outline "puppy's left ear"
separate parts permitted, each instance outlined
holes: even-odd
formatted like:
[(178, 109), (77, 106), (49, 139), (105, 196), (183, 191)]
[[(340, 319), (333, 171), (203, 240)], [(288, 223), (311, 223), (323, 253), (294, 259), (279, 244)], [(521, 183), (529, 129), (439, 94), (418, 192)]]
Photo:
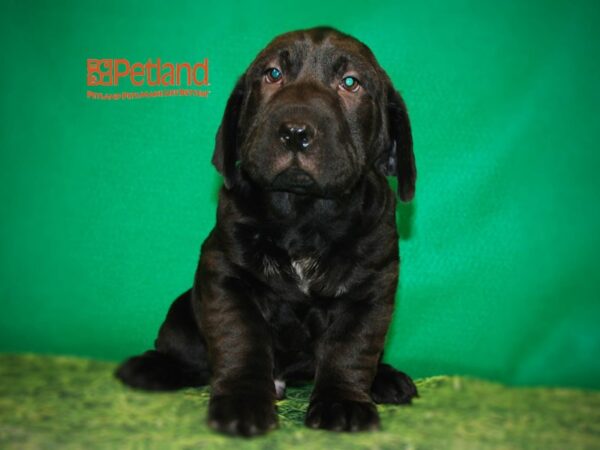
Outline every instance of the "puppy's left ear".
[(390, 146), (384, 153), (379, 163), (380, 171), (387, 176), (396, 176), (398, 180), (398, 192), (400, 199), (404, 202), (408, 202), (412, 200), (415, 192), (416, 174), (415, 160), (413, 150), (413, 144), (410, 124), (405, 103), (400, 95), (390, 84), (387, 91), (387, 101), (386, 105), (388, 118), (388, 127), (390, 142)]
[(235, 87), (229, 97), (221, 123), (217, 132), (214, 152), (212, 159), (212, 163), (217, 170), (224, 178), (224, 185), (228, 189), (234, 185), (238, 176), (236, 164), (239, 159), (239, 132), (238, 128), (241, 110), (245, 94), (244, 85), (244, 75), (237, 82)]

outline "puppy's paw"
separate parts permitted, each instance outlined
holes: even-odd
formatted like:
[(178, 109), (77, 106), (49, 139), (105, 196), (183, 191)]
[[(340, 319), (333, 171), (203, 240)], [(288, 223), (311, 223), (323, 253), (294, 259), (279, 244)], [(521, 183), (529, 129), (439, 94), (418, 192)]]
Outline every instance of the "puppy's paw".
[(277, 411), (274, 402), (270, 399), (256, 396), (246, 395), (242, 396), (236, 395), (213, 396), (209, 403), (208, 422), (209, 426), (217, 431), (231, 435), (252, 436), (266, 433), (277, 426)]
[(317, 398), (310, 403), (306, 417), (305, 423), (308, 427), (325, 429), (335, 431), (348, 431), (352, 432), (379, 429), (380, 425), (379, 416), (377, 412), (376, 407), (373, 403), (339, 399)]
[(371, 392), (371, 396), (374, 402), (380, 404), (410, 404), (413, 398), (418, 396), (417, 388), (411, 378), (407, 375), (386, 364), (380, 364), (372, 385)]
[(190, 386), (199, 386), (208, 382), (208, 376), (188, 368), (171, 358), (155, 351), (148, 351), (141, 355), (130, 358), (118, 367), (114, 375), (132, 388), (154, 391), (170, 391), (179, 389)]

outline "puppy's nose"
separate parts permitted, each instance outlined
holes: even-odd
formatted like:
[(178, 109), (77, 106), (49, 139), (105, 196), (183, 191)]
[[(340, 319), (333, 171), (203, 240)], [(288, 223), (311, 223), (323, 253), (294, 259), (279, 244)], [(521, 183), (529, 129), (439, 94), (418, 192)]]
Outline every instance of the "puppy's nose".
[(303, 123), (282, 123), (279, 129), (279, 137), (282, 142), (289, 150), (296, 151), (305, 151), (310, 145), (314, 136), (314, 131), (310, 125)]

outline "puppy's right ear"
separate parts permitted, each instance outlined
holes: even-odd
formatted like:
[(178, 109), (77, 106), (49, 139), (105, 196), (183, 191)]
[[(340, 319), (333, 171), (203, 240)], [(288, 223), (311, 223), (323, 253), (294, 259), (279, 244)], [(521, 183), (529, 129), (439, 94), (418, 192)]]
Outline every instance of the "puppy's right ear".
[(238, 128), (241, 110), (245, 94), (244, 85), (244, 76), (241, 76), (237, 83), (227, 102), (222, 121), (217, 132), (214, 152), (212, 159), (212, 163), (224, 179), (224, 184), (227, 189), (231, 188), (235, 183), (238, 177), (237, 164), (239, 157), (239, 132)]

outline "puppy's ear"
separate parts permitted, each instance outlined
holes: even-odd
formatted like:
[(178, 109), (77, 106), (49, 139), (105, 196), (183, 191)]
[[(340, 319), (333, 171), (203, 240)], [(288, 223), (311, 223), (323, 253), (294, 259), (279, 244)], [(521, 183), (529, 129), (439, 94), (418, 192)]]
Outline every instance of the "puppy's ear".
[(416, 170), (411, 130), (406, 107), (404, 102), (399, 93), (390, 85), (387, 92), (387, 107), (389, 138), (390, 146), (384, 152), (380, 160), (378, 165), (382, 173), (387, 176), (396, 176), (398, 180), (398, 192), (400, 199), (404, 202), (410, 202), (414, 196), (416, 179)]
[(237, 83), (227, 102), (223, 118), (216, 135), (215, 147), (212, 159), (212, 163), (220, 174), (224, 177), (224, 184), (227, 189), (231, 188), (235, 183), (238, 176), (236, 164), (239, 158), (239, 142), (238, 129), (240, 114), (244, 97), (244, 76), (241, 76)]

